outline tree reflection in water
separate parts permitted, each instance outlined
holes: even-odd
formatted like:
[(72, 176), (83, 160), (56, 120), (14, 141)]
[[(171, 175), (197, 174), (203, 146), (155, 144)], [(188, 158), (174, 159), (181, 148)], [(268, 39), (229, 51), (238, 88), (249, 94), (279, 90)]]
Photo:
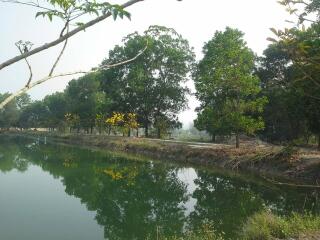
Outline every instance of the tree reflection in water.
[[(234, 177), (216, 172), (181, 168), (171, 164), (148, 161), (134, 161), (113, 154), (70, 147), (55, 145), (30, 144), (30, 142), (23, 140), (18, 140), (9, 144), (0, 140), (0, 172), (8, 172), (14, 169), (26, 172), (30, 164), (39, 166), (54, 177), (61, 179), (65, 187), (65, 192), (80, 199), (82, 203), (86, 205), (88, 210), (96, 212), (96, 222), (104, 228), (105, 239), (144, 239), (148, 236), (152, 237), (156, 236), (156, 231), (160, 231), (165, 235), (178, 235), (187, 229), (194, 229), (209, 220), (213, 223), (218, 231), (225, 232), (227, 237), (234, 237), (236, 232), (245, 220), (254, 213), (264, 208), (268, 207), (281, 214), (286, 214), (292, 211), (300, 211), (304, 209), (319, 212), (319, 206), (316, 200), (317, 193), (304, 191), (291, 188), (286, 189), (264, 184), (261, 180), (253, 182), (241, 177)], [(190, 173), (192, 171), (192, 176), (183, 173)]]

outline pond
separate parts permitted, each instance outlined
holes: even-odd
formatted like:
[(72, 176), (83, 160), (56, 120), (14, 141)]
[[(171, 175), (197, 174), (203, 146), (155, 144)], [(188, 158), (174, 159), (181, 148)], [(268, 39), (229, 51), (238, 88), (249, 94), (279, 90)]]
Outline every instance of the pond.
[(305, 211), (320, 212), (320, 205), (317, 201), (318, 193), (311, 190), (297, 189), (290, 187), (282, 187), (269, 184), (258, 178), (246, 175), (235, 175), (216, 170), (206, 170), (150, 160), (141, 160), (118, 154), (53, 144), (45, 144), (40, 142), (22, 139), (7, 140), (1, 137), (0, 145), (0, 239), (22, 239), (27, 240), (48, 239), (84, 239), (88, 240), (103, 239), (155, 239), (158, 234), (165, 236), (179, 235), (183, 232), (211, 222), (219, 232), (224, 232), (228, 238), (235, 239), (238, 231), (249, 216), (267, 207), (284, 216), (294, 211)]

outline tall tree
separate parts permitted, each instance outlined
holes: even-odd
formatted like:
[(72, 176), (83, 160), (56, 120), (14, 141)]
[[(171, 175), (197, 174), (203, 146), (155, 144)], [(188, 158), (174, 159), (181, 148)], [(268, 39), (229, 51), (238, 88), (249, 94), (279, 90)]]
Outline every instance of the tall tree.
[[(179, 112), (186, 108), (187, 102), (186, 96), (190, 90), (184, 85), (188, 79), (188, 74), (192, 70), (194, 59), (194, 54), (187, 41), (173, 29), (159, 26), (150, 26), (148, 30), (141, 35), (136, 32), (125, 37), (123, 46), (117, 46), (109, 53), (109, 57), (101, 64), (109, 64), (113, 62), (121, 61), (126, 58), (131, 58), (137, 50), (142, 48), (147, 44), (147, 48), (142, 57), (127, 65), (112, 69), (103, 72), (103, 84), (105, 93), (117, 94), (116, 100), (118, 105), (124, 111), (134, 112), (138, 114), (138, 118), (141, 124), (145, 129), (145, 135), (149, 136), (149, 128), (151, 124), (156, 125), (156, 120), (165, 116), (166, 122), (176, 124), (175, 120)], [(112, 84), (114, 81), (118, 82), (114, 85), (115, 89)], [(161, 134), (158, 128), (158, 138)]]
[(239, 148), (239, 134), (244, 133), (252, 134), (256, 131), (265, 127), (262, 118), (257, 115), (263, 111), (263, 107), (267, 100), (263, 97), (257, 97), (261, 90), (259, 78), (253, 74), (255, 66), (255, 54), (247, 47), (243, 37), (243, 33), (238, 30), (227, 27), (225, 32), (217, 31), (212, 39), (203, 48), (204, 57), (199, 63), (196, 71), (194, 75), (197, 93), (196, 94), (201, 103), (199, 110), (199, 116), (206, 114), (202, 111), (210, 111), (211, 115), (215, 117), (214, 121), (223, 124), (205, 124), (209, 131), (219, 131), (223, 130), (224, 134), (235, 134), (236, 138), (236, 147)]

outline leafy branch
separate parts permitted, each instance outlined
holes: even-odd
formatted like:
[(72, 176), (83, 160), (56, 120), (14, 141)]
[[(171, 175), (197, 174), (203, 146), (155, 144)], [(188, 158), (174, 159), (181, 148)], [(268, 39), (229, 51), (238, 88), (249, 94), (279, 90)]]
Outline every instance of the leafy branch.
[[(78, 24), (76, 28), (72, 30), (55, 40), (49, 43), (46, 43), (41, 46), (12, 58), (0, 64), (0, 70), (30, 56), (55, 46), (63, 42), (67, 39), (88, 28), (102, 21), (111, 16), (116, 20), (118, 16), (121, 18), (126, 17), (130, 18), (130, 14), (124, 10), (124, 9), (144, 0), (131, 0), (121, 5), (102, 4), (104, 5), (98, 4), (90, 5), (84, 3), (75, 5), (77, 2), (70, 0), (50, 0), (50, 3), (54, 6), (58, 5), (63, 11), (63, 12), (55, 9), (44, 12), (37, 13), (38, 16), (47, 16), (50, 20), (54, 17), (62, 17), (64, 20), (69, 19), (70, 21), (75, 19), (71, 13), (77, 13), (79, 17), (88, 14), (96, 13), (94, 14), (98, 15), (93, 19), (85, 23)], [(13, 2), (16, 3), (16, 1)]]

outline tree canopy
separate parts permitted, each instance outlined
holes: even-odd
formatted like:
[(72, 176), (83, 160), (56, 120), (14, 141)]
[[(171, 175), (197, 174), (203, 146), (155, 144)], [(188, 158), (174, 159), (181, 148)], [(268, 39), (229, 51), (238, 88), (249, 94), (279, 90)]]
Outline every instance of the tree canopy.
[(197, 90), (196, 94), (202, 105), (197, 109), (199, 113), (198, 118), (195, 122), (199, 129), (206, 129), (213, 135), (222, 135), (235, 134), (237, 139), (236, 144), (239, 148), (239, 133), (245, 133), (252, 134), (256, 131), (264, 127), (263, 120), (257, 114), (263, 112), (263, 107), (266, 102), (266, 98), (257, 96), (261, 90), (259, 78), (254, 74), (255, 60), (255, 55), (246, 45), (243, 39), (243, 33), (236, 29), (226, 28), (225, 32), (217, 31), (212, 39), (203, 48), (204, 55), (203, 59), (199, 62), (195, 75), (195, 85)]

